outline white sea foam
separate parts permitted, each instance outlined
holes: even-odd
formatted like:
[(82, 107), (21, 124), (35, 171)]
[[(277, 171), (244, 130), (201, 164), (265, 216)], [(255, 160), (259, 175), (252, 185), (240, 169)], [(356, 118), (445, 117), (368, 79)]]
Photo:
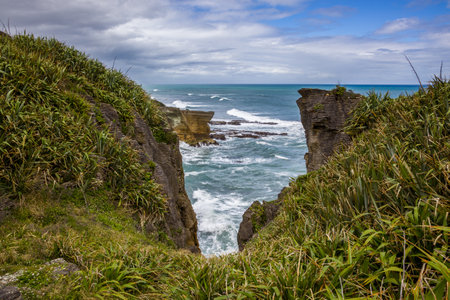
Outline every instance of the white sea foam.
[[(267, 163), (273, 160), (265, 158), (259, 157), (249, 157), (239, 158), (219, 157), (215, 157), (213, 161), (214, 164), (221, 165), (247, 165), (256, 164)], [(206, 161), (205, 162), (201, 162), (198, 164), (208, 164), (211, 162)]]
[(189, 172), (185, 172), (185, 177), (190, 176), (196, 176), (207, 172), (205, 171), (193, 171)]
[(296, 126), (300, 124), (300, 122), (296, 121), (287, 121), (261, 116), (244, 111), (233, 108), (233, 109), (227, 111), (227, 115), (238, 117), (250, 122), (269, 123), (276, 123), (277, 125), (286, 126), (286, 127), (291, 126)]
[[(193, 193), (193, 198), (194, 202), (193, 207), (197, 215), (199, 236), (204, 237), (204, 241), (201, 246), (203, 254), (220, 254), (229, 253), (235, 251), (237, 247), (236, 242), (237, 230), (235, 226), (236, 219), (241, 217), (248, 204), (246, 204), (242, 197), (234, 193), (224, 195), (216, 196), (202, 189), (196, 189)], [(217, 239), (221, 239), (220, 243)]]
[(285, 160), (289, 160), (289, 158), (279, 155), (274, 155), (275, 157), (281, 159)]
[(231, 99), (226, 97), (222, 97), (218, 100), (221, 101), (227, 100), (230, 101)]
[(176, 100), (172, 102), (172, 105), (176, 107), (181, 109), (185, 109), (189, 107), (201, 107), (204, 105), (193, 104), (190, 102), (185, 102), (180, 100)]
[(185, 109), (189, 104), (189, 103), (181, 101), (182, 100), (176, 100), (172, 102), (172, 105), (176, 107), (181, 109)]
[(158, 92), (160, 90), (158, 89), (153, 89), (153, 92)]
[(218, 95), (214, 95), (210, 96), (211, 99), (220, 98), (222, 98)]
[(193, 93), (189, 93), (186, 95), (191, 96), (193, 95)]

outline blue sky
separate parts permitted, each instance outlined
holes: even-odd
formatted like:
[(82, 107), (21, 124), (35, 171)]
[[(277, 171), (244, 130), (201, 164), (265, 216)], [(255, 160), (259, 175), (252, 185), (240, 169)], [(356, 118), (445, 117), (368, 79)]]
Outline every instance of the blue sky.
[(163, 0), (74, 0), (70, 1), (52, 0), (0, 0), (0, 21), (9, 26), (10, 33), (26, 31), (40, 36), (55, 37), (89, 54), (110, 66), (115, 62), (115, 67), (125, 70), (131, 68), (128, 75), (143, 85), (165, 83), (271, 83), (416, 84), (416, 79), (403, 55), (409, 57), (423, 81), (427, 82), (439, 71), (440, 63), (444, 60), (444, 74), (450, 74), (450, 1), (426, 0), (384, 1), (319, 1), (297, 0)]

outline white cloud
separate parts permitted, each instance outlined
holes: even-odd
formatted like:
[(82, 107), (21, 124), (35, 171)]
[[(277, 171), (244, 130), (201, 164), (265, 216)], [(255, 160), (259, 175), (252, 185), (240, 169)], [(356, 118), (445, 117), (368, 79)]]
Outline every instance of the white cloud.
[(333, 18), (339, 18), (353, 13), (357, 10), (356, 9), (351, 7), (340, 5), (335, 5), (335, 6), (324, 8), (320, 8), (314, 11), (314, 13), (320, 15)]
[[(16, 26), (20, 33), (23, 29), (36, 34), (55, 37), (84, 51), (110, 65), (117, 58), (115, 66), (124, 70), (132, 67), (129, 75), (143, 84), (158, 83), (338, 83), (393, 83), (416, 82), (401, 54), (408, 53), (415, 62), (417, 71), (427, 74), (434, 72), (435, 62), (450, 56), (449, 38), (439, 41), (439, 36), (432, 27), (419, 39), (407, 43), (379, 37), (375, 39), (352, 36), (341, 36), (313, 38), (285, 36), (276, 28), (259, 21), (270, 19), (283, 18), (299, 8), (306, 1), (292, 0), (233, 0), (225, 1), (203, 0), (167, 1), (153, 0), (130, 0), (100, 1), (74, 0), (66, 2), (51, 0), (0, 0), (0, 20), (5, 23), (9, 18), (13, 31)], [(384, 33), (402, 30), (414, 23), (397, 20), (385, 25)], [(260, 7), (249, 9), (256, 4), (265, 2)], [(279, 6), (291, 6), (288, 10), (279, 9)], [(328, 11), (321, 11), (323, 15)], [(430, 44), (434, 45), (430, 51)]]
[(418, 19), (414, 18), (401, 18), (385, 23), (380, 29), (375, 32), (378, 34), (389, 34), (396, 33), (398, 32), (416, 28), (419, 23)]

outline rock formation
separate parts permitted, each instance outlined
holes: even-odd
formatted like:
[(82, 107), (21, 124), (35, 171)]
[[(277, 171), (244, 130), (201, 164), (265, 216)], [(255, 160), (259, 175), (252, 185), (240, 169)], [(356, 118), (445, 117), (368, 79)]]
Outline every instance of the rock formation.
[[(165, 219), (152, 222), (147, 222), (146, 229), (151, 232), (157, 231), (157, 228), (163, 228), (168, 237), (174, 242), (177, 247), (184, 248), (196, 253), (200, 252), (197, 236), (197, 221), (196, 216), (185, 190), (184, 179), (184, 174), (182, 166), (182, 159), (179, 149), (178, 141), (172, 144), (158, 143), (155, 139), (150, 128), (140, 115), (135, 114), (134, 129), (134, 136), (130, 138), (134, 148), (138, 151), (142, 163), (148, 163), (151, 161), (155, 163), (155, 168), (153, 173), (154, 180), (161, 185), (163, 192), (167, 199), (167, 211), (165, 215)], [(120, 126), (119, 117), (115, 109), (110, 105), (105, 103), (101, 103), (99, 108), (110, 129), (114, 134), (116, 138), (121, 139), (125, 137)]]
[(165, 110), (170, 125), (178, 135), (179, 139), (187, 143), (192, 146), (196, 146), (212, 144), (218, 144), (215, 140), (210, 137), (210, 129), (209, 122), (215, 113), (211, 111), (201, 111), (183, 110), (173, 107), (164, 107), (163, 110)]
[(362, 96), (346, 90), (342, 86), (330, 91), (315, 89), (299, 89), (301, 97), (297, 100), (297, 104), (300, 110), (302, 123), (305, 131), (308, 151), (305, 155), (306, 166), (308, 172), (315, 170), (325, 163), (328, 158), (340, 144), (344, 144), (350, 142), (350, 137), (346, 134), (342, 130), (350, 113), (357, 104), (362, 98)]
[(274, 219), (277, 215), (283, 199), (289, 188), (284, 188), (280, 193), (277, 200), (267, 202), (263, 201), (262, 205), (259, 201), (254, 201), (251, 205), (245, 212), (243, 215), (243, 219), (240, 225), (237, 237), (239, 251), (243, 250), (245, 245), (248, 241), (252, 239), (255, 234)]
[[(331, 91), (316, 89), (300, 89), (301, 98), (297, 100), (297, 104), (300, 108), (301, 120), (305, 131), (308, 149), (309, 153), (305, 154), (305, 159), (308, 172), (318, 169), (334, 151), (340, 144), (344, 144), (350, 142), (350, 137), (342, 131), (346, 121), (353, 109), (362, 98), (362, 96), (346, 90), (342, 87), (339, 87)], [(238, 240), (239, 250), (242, 251), (246, 243), (262, 228), (275, 218), (282, 201), (288, 191), (289, 188), (284, 188), (275, 201), (259, 203), (257, 200), (245, 211), (238, 233)]]

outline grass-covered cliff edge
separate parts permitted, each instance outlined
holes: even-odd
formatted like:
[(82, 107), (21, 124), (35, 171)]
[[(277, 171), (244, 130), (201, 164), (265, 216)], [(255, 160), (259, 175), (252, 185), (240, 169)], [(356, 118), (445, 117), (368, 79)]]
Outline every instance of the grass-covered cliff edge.
[[(23, 36), (0, 37), (0, 204), (0, 276), (21, 271), (12, 285), (19, 286), (25, 298), (64, 298), (233, 299), (410, 298), (441, 299), (448, 296), (450, 275), (448, 258), (449, 164), (449, 111), (450, 83), (438, 78), (423, 92), (396, 99), (371, 95), (360, 102), (346, 130), (353, 135), (354, 143), (334, 157), (322, 168), (293, 180), (284, 200), (281, 214), (239, 253), (210, 259), (175, 248), (160, 230), (145, 230), (145, 225), (162, 217), (167, 207), (155, 178), (155, 166), (150, 161), (143, 165), (127, 136), (140, 140), (134, 124), (139, 115), (150, 126), (157, 141), (171, 145), (174, 136), (165, 130), (164, 118), (142, 89), (116, 71), (108, 70), (98, 62), (54, 40), (37, 39)], [(46, 266), (47, 261), (61, 257), (78, 266), (81, 270), (69, 276), (55, 277)], [(120, 141), (113, 136), (102, 111), (103, 104), (110, 104), (118, 112), (120, 131), (125, 134)]]

